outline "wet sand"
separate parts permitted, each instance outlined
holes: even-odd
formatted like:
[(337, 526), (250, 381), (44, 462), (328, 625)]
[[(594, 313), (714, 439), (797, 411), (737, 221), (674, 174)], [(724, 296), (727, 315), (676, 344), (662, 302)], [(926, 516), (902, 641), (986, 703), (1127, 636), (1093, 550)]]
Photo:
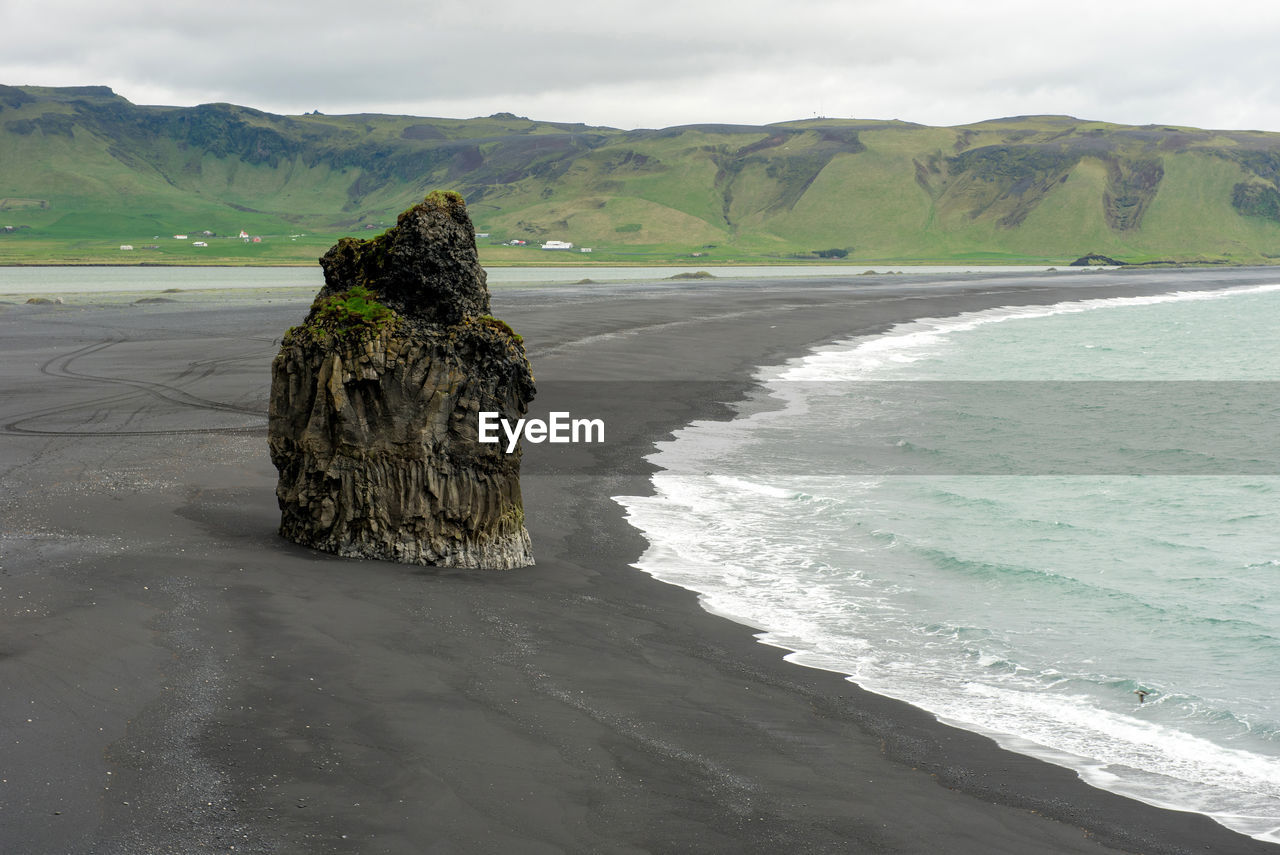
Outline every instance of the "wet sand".
[(0, 851), (22, 853), (279, 852), (283, 853), (830, 852), (906, 853), (1277, 852), (1194, 814), (1159, 810), (1088, 787), (1066, 770), (1004, 751), (985, 738), (945, 726), (909, 706), (861, 691), (838, 675), (791, 665), (744, 627), (702, 612), (693, 595), (630, 568), (646, 546), (610, 497), (647, 492), (651, 443), (696, 418), (725, 418), (751, 385), (751, 369), (903, 320), (1002, 305), (1277, 281), (1280, 272), (1244, 270), (675, 283), (495, 290), (494, 311), (524, 335), (540, 388), (534, 411), (562, 410), (606, 421), (604, 445), (526, 446), (523, 492), (538, 565), (514, 572), (468, 572), (339, 559), (281, 541), (264, 435), (269, 363), (281, 333), (304, 315), (307, 297), (179, 294), (168, 304), (0, 306), (0, 810)]

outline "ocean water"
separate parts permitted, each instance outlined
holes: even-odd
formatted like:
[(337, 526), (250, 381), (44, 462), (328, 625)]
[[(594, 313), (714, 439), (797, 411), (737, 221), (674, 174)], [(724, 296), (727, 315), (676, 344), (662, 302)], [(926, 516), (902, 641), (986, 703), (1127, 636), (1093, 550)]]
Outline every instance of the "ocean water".
[(943, 721), (988, 734), (1007, 747), (1074, 768), (1089, 783), (1155, 804), (1204, 813), (1245, 834), (1280, 843), (1280, 439), (1280, 285), (992, 310), (902, 325), (878, 336), (844, 342), (763, 371), (760, 398), (736, 421), (693, 424), (659, 447), (653, 497), (617, 497), (651, 544), (637, 567), (697, 592), (706, 608), (759, 629), (761, 641), (787, 649), (794, 662), (844, 673), (863, 687), (926, 708)]

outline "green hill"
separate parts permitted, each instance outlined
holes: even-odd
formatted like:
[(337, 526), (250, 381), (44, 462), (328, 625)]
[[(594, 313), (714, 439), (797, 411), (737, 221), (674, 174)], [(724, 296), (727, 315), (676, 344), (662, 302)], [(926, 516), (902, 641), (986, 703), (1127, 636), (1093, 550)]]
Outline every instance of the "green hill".
[[(638, 262), (700, 258), (700, 263), (781, 261), (822, 256), (854, 263), (965, 262), (1067, 262), (1091, 253), (1131, 262), (1267, 263), (1280, 255), (1280, 134), (1157, 126), (1123, 126), (1056, 116), (1017, 117), (941, 129), (900, 122), (817, 119), (762, 126), (700, 125), (633, 131), (531, 120), (507, 114), (464, 120), (382, 115), (281, 116), (227, 104), (174, 107), (136, 106), (104, 87), (45, 88), (0, 86), (0, 263), (309, 263), (339, 235), (382, 229), (431, 189), (455, 189), (467, 198), (486, 263)], [(551, 238), (594, 249), (591, 255), (539, 252), (535, 245)], [(519, 238), (527, 247), (502, 246)]]

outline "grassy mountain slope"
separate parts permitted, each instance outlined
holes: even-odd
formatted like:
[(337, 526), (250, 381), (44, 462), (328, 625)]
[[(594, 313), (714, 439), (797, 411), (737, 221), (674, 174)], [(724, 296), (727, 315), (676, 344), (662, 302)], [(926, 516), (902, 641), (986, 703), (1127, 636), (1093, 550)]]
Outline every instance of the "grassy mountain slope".
[[(705, 262), (787, 260), (823, 250), (852, 262), (1021, 261), (1064, 263), (1091, 252), (1138, 263), (1159, 260), (1264, 263), (1280, 255), (1280, 134), (1107, 124), (1057, 116), (1017, 117), (943, 129), (896, 122), (816, 119), (765, 126), (700, 125), (634, 131), (535, 121), (508, 114), (465, 120), (379, 115), (279, 116), (223, 103), (186, 108), (136, 106), (103, 87), (52, 88), (0, 86), (0, 227), (0, 262), (49, 261), (132, 263), (309, 263), (339, 235), (381, 229), (432, 188), (457, 189), (468, 200), (486, 262), (548, 263), (699, 259)], [(555, 238), (595, 249), (590, 257), (498, 245), (516, 238), (535, 243)], [(250, 244), (235, 237), (242, 229), (264, 240)]]

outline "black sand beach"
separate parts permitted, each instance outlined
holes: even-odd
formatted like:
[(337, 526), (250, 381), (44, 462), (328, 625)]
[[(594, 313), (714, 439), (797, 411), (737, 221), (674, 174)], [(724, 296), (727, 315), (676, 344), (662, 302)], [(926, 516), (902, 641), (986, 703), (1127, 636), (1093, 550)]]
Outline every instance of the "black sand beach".
[(0, 307), (0, 852), (8, 853), (1018, 853), (1275, 853), (1278, 848), (1235, 834), (1198, 815), (1159, 810), (1088, 787), (1069, 771), (1001, 750), (988, 739), (944, 726), (909, 706), (864, 692), (838, 675), (791, 665), (744, 627), (703, 612), (692, 595), (630, 568), (646, 546), (610, 497), (649, 490), (643, 452), (691, 419), (729, 417), (757, 365), (777, 363), (824, 342), (878, 331), (897, 321), (1003, 305), (1280, 281), (1280, 270), (1236, 270), (677, 283), (497, 290), (493, 310), (524, 335), (540, 388), (536, 407), (605, 420), (604, 446), (525, 446), (524, 500), (538, 565), (518, 571), (468, 572), (341, 559), (296, 547), (276, 536), (275, 476), (264, 443), (270, 362), (282, 331), (301, 319), (309, 298), (179, 294), (173, 303)]

